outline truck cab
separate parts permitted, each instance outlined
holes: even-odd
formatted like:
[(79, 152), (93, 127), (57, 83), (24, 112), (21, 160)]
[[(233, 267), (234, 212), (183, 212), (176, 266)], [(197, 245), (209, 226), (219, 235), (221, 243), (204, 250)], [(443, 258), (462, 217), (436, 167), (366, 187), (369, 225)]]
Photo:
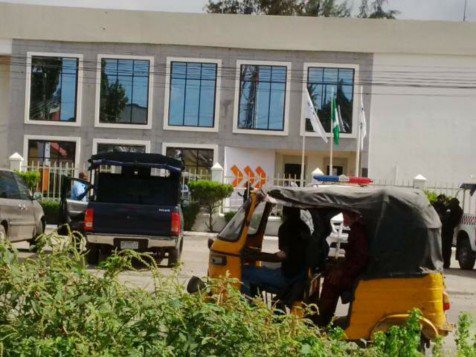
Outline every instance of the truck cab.
[[(140, 252), (149, 252), (159, 261), (167, 257), (169, 266), (175, 266), (180, 259), (183, 243), (183, 217), (181, 207), (181, 184), (182, 162), (159, 154), (127, 153), (114, 152), (93, 155), (90, 160), (89, 181), (72, 178), (66, 178), (63, 183), (61, 199), (61, 225), (67, 224), (73, 230), (81, 232), (86, 237), (89, 263), (98, 263), (100, 256), (115, 250), (131, 249)], [(76, 189), (78, 185), (84, 185), (80, 190)], [(84, 192), (78, 198), (77, 191)]]

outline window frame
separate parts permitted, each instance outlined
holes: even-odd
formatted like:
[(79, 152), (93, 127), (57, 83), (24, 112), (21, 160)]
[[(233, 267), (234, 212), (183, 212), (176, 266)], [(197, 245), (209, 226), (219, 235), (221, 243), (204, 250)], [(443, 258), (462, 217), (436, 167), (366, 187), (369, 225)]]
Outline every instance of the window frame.
[[(354, 69), (353, 101), (352, 116), (352, 133), (340, 133), (340, 138), (357, 138), (357, 129), (356, 127), (358, 123), (357, 119), (359, 114), (359, 102), (355, 100), (358, 99), (356, 95), (358, 88), (357, 83), (359, 83), (359, 70), (360, 66), (357, 64), (341, 63), (331, 63), (309, 62), (305, 62), (303, 68), (302, 103), (301, 107), (300, 124), (300, 136), (313, 137), (320, 137), (320, 135), (314, 132), (305, 132), (305, 120), (302, 119), (304, 108), (306, 104), (306, 97), (308, 73), (309, 68), (321, 67), (323, 68), (350, 69)], [(326, 133), (327, 138), (331, 138), (331, 133)]]
[[(236, 67), (235, 90), (235, 99), (233, 121), (233, 133), (261, 135), (278, 136), (287, 136), (289, 133), (289, 116), (290, 98), (291, 70), (292, 66), (291, 62), (264, 61), (246, 60), (236, 60)], [(286, 67), (286, 86), (284, 106), (283, 125), (283, 131), (274, 130), (252, 129), (242, 129), (238, 127), (239, 114), (241, 78), (241, 65), (252, 65), (277, 66)]]
[[(95, 115), (95, 127), (110, 128), (135, 129), (151, 129), (153, 120), (153, 103), (154, 81), (154, 56), (137, 56), (113, 54), (98, 54), (97, 58), (96, 81)], [(102, 59), (114, 59), (145, 60), (149, 61), (148, 103), (147, 118), (147, 124), (128, 124), (106, 123), (100, 123), (100, 95), (102, 75), (101, 77), (102, 63)]]
[(125, 145), (126, 146), (130, 145), (133, 146), (144, 146), (145, 148), (145, 153), (150, 153), (151, 143), (150, 141), (146, 140), (131, 140), (127, 139), (127, 140), (118, 139), (96, 138), (93, 139), (92, 148), (92, 155), (97, 154), (99, 144)]
[[(32, 52), (28, 51), (26, 55), (26, 75), (24, 119), (25, 124), (43, 125), (66, 126), (78, 127), (81, 126), (82, 91), (83, 83), (83, 54), (47, 52)], [(31, 88), (31, 77), (32, 73), (31, 69), (32, 63), (32, 58), (37, 56), (39, 57), (64, 58), (74, 58), (78, 60), (77, 80), (76, 87), (76, 121), (72, 122), (51, 121), (43, 120), (30, 120)]]
[[(204, 132), (218, 132), (219, 128), (220, 101), (221, 95), (221, 73), (222, 61), (221, 59), (203, 58), (175, 57), (167, 57), (166, 62), (165, 89), (164, 103), (163, 130), (189, 131)], [(214, 127), (179, 126), (169, 125), (170, 96), (171, 72), (171, 66), (172, 62), (201, 63), (207, 63), (216, 64), (217, 68), (215, 84), (215, 96), (214, 119)]]
[(81, 137), (59, 136), (37, 135), (24, 135), (24, 139), (23, 156), (26, 161), (26, 165), (28, 165), (28, 159), (29, 161), (28, 152), (28, 144), (30, 140), (54, 141), (59, 141), (74, 142), (76, 146), (75, 147), (75, 157), (74, 161), (75, 169), (78, 169), (80, 166), (81, 142)]

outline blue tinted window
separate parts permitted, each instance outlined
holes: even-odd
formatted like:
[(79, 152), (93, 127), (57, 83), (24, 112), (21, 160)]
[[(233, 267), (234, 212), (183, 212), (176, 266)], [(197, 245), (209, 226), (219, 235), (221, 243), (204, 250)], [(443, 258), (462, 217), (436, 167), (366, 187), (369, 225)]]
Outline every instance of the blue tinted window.
[(100, 106), (100, 122), (107, 123), (147, 125), (148, 121), (149, 76), (150, 64), (148, 60), (118, 59), (102, 59)]
[(170, 126), (205, 127), (214, 127), (214, 122), (215, 108), (217, 64), (190, 62), (179, 62), (173, 61), (171, 65), (170, 89), (168, 122)]
[[(312, 100), (325, 130), (330, 133), (330, 112), (332, 96), (336, 96), (336, 101), (342, 117), (343, 127), (340, 132), (348, 133), (352, 133), (353, 98), (354, 92), (354, 69), (344, 68), (334, 68), (312, 67), (308, 69), (307, 86)], [(312, 131), (312, 127), (309, 121), (306, 121), (306, 131)]]
[(287, 68), (284, 66), (250, 65), (242, 65), (240, 69), (240, 91), (239, 104), (238, 127), (241, 129), (250, 129), (284, 131), (284, 115), (286, 91)]
[(76, 122), (77, 91), (78, 73), (78, 58), (32, 56), (30, 92), (30, 120)]

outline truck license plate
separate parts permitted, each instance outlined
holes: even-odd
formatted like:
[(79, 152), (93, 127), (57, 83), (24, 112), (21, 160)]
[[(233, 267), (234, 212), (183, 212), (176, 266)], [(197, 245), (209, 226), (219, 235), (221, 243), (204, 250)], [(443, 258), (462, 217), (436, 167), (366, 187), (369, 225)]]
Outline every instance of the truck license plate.
[(120, 248), (123, 249), (132, 249), (137, 250), (139, 247), (139, 242), (135, 241), (121, 241), (120, 244)]

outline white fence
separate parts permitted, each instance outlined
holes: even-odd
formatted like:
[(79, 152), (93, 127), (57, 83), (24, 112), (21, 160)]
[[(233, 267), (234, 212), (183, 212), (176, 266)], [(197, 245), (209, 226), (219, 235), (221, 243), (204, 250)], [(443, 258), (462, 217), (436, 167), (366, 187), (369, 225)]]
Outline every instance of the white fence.
[[(36, 192), (40, 192), (45, 199), (52, 199), (56, 200), (60, 198), (62, 180), (64, 176), (72, 176), (76, 177), (80, 171), (84, 171), (85, 167), (80, 168), (76, 167), (70, 163), (53, 163), (50, 165), (46, 165), (38, 163), (34, 163), (28, 166), (17, 166), (24, 171), (36, 171), (40, 173), (40, 179), (35, 189)], [(245, 190), (245, 185), (247, 178), (238, 179), (234, 176), (224, 176), (223, 168), (217, 165), (212, 168), (211, 172), (207, 170), (190, 170), (183, 175), (183, 184), (196, 180), (213, 180), (231, 184), (235, 183), (235, 187), (231, 197), (224, 202), (223, 207), (223, 211), (234, 211), (238, 209), (243, 202), (243, 197)], [(459, 184), (443, 183), (432, 183), (424, 181), (421, 187), (425, 190), (453, 197), (457, 197), (460, 201), (466, 212), (476, 213), (476, 194), (472, 198), (468, 192), (459, 189)], [(273, 186), (306, 186), (310, 182), (302, 181), (297, 177), (293, 178), (281, 176), (274, 177), (255, 177), (251, 183), (253, 187), (261, 187), (265, 188)], [(372, 186), (391, 186), (412, 189), (416, 184), (415, 180), (397, 181), (388, 181), (375, 179)]]

